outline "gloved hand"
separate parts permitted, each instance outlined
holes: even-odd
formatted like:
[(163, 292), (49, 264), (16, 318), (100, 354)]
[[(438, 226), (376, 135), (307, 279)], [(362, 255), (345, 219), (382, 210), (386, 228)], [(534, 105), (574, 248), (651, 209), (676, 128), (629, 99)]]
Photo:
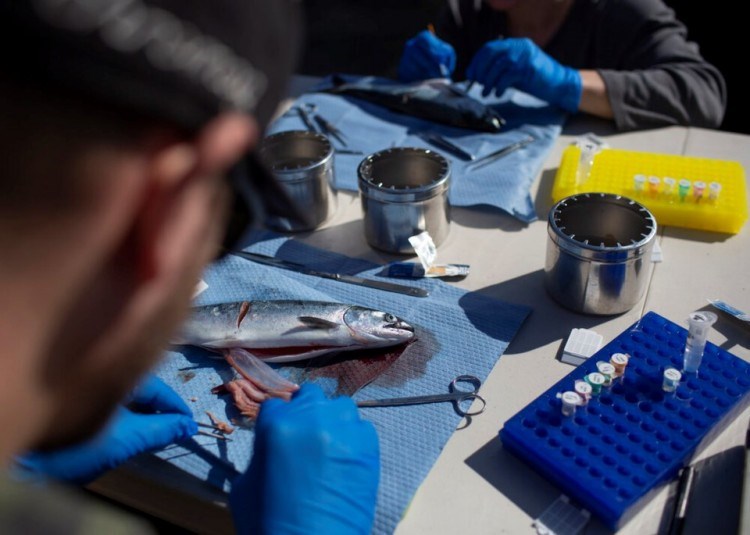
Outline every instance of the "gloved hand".
[(372, 529), (379, 477), (379, 448), (377, 435), (371, 423), (360, 419), (356, 406), (349, 397), (327, 400), (317, 385), (306, 384), (287, 402), (277, 399), (270, 399), (262, 404), (256, 427), (254, 455), (247, 472), (234, 481), (230, 497), (230, 504), (238, 534), (310, 534), (324, 533), (330, 535), (359, 533), (368, 535)]
[(409, 82), (442, 77), (450, 77), (455, 69), (456, 61), (456, 55), (453, 47), (428, 31), (424, 30), (406, 42), (399, 66), (398, 73), (399, 80), (403, 82)]
[(501, 94), (509, 87), (514, 87), (573, 113), (578, 111), (582, 89), (581, 77), (577, 70), (562, 65), (549, 56), (530, 40), (525, 38), (509, 38), (487, 42), (476, 54), (467, 69), (466, 75), (469, 80), (474, 80), (484, 86), (483, 96), (487, 96), (494, 89), (497, 95)]
[(119, 407), (107, 426), (96, 436), (87, 442), (54, 452), (30, 453), (16, 459), (20, 467), (35, 473), (74, 483), (85, 484), (136, 455), (150, 450), (157, 449), (188, 438), (197, 433), (197, 425), (188, 406), (171, 388), (155, 376), (149, 376), (125, 402), (137, 406), (139, 413), (124, 407)]

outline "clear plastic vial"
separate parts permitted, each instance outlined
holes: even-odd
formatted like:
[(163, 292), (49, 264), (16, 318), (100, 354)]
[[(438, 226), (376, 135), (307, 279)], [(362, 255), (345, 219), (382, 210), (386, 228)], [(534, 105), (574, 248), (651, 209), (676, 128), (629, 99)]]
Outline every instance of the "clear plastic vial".
[(675, 392), (680, 382), (682, 375), (679, 371), (673, 368), (669, 368), (664, 371), (663, 376), (663, 380), (662, 389), (666, 392)]
[(673, 178), (669, 177), (665, 177), (663, 180), (664, 187), (663, 190), (663, 194), (668, 197), (675, 195), (676, 185), (677, 181)]
[(561, 395), (562, 407), (561, 405), (562, 414), (566, 416), (570, 416), (574, 414), (577, 406), (581, 404), (581, 399), (579, 395), (575, 392), (571, 391), (566, 391)]
[(635, 174), (634, 177), (634, 189), (636, 194), (640, 194), (644, 192), (644, 187), (647, 181), (646, 175), (642, 174)]
[(604, 386), (610, 386), (615, 375), (615, 368), (610, 362), (602, 361), (598, 361), (596, 364), (599, 373), (603, 375), (605, 380), (604, 382)]
[(718, 200), (722, 187), (721, 183), (715, 182), (711, 182), (709, 185), (709, 201), (715, 202)]
[(692, 313), (688, 318), (689, 330), (684, 352), (683, 361), (683, 371), (687, 373), (697, 373), (700, 366), (706, 343), (708, 332), (717, 319), (717, 315), (712, 312), (707, 312), (701, 311)]

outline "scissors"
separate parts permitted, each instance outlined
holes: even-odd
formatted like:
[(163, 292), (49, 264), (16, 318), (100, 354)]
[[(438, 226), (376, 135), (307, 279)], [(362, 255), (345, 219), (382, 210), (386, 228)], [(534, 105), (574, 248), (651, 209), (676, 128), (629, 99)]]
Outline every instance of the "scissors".
[[(460, 375), (453, 379), (450, 384), (449, 389), (450, 393), (423, 396), (369, 400), (356, 402), (358, 407), (376, 407), (410, 405), (443, 402), (449, 401), (452, 402), (457, 413), (462, 416), (472, 416), (480, 414), (485, 410), (486, 402), (478, 393), (481, 382), (477, 377), (469, 375)], [(480, 400), (482, 406), (475, 411), (465, 410), (462, 406), (466, 401)], [(458, 385), (461, 383), (468, 383), (473, 387), (469, 390), (465, 390)]]

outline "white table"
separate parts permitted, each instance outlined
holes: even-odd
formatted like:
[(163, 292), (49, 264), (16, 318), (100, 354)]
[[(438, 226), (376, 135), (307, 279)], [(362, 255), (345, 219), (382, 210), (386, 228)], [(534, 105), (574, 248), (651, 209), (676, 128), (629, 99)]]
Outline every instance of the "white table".
[[(470, 533), (474, 535), (506, 533), (535, 533), (530, 523), (559, 496), (560, 490), (503, 449), (497, 435), (504, 422), (573, 369), (557, 359), (561, 346), (572, 328), (592, 328), (610, 341), (650, 309), (683, 326), (688, 313), (707, 306), (706, 298), (722, 298), (746, 311), (750, 310), (750, 232), (746, 226), (738, 235), (730, 236), (676, 228), (660, 228), (658, 234), (665, 261), (655, 266), (646, 296), (631, 311), (616, 317), (583, 316), (563, 309), (547, 295), (542, 285), (547, 235), (545, 218), (552, 204), (550, 196), (552, 181), (563, 150), (575, 136), (591, 130), (601, 135), (614, 148), (737, 160), (750, 170), (750, 136), (691, 128), (672, 127), (617, 135), (607, 123), (589, 120), (570, 122), (554, 148), (532, 190), (539, 220), (527, 226), (500, 212), (454, 208), (451, 234), (438, 250), (440, 261), (471, 264), (471, 274), (456, 286), (510, 302), (528, 305), (534, 310), (480, 390), (487, 401), (487, 410), (467, 427), (454, 433), (416, 495), (396, 533), (400, 535), (432, 533)], [(95, 491), (197, 531), (211, 533), (232, 532), (222, 494), (152, 457), (141, 457), (122, 469), (113, 472), (91, 485)], [(371, 249), (364, 240), (359, 201), (355, 195), (342, 192), (335, 216), (321, 230), (295, 238), (309, 245), (386, 264), (396, 258)], [(722, 315), (708, 339), (750, 362), (750, 331), (734, 326)], [(622, 529), (619, 533), (655, 533), (669, 492), (666, 487), (647, 507)], [(706, 451), (705, 455), (742, 442), (748, 421), (747, 411)], [(599, 522), (593, 519), (586, 533), (608, 532)]]

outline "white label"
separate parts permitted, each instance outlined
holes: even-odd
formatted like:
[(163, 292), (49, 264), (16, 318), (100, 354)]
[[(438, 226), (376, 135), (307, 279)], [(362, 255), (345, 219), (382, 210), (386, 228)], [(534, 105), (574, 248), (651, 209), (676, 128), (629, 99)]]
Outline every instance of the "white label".
[(592, 386), (584, 381), (576, 381), (575, 385), (575, 389), (578, 394), (583, 395), (588, 395), (592, 393)]
[(597, 362), (597, 367), (600, 373), (604, 375), (612, 375), (615, 373), (615, 369), (613, 365), (607, 362), (599, 361), (601, 362)]
[(618, 353), (614, 353), (611, 358), (611, 362), (618, 365), (625, 365), (629, 362), (629, 358), (627, 354)]
[(588, 382), (592, 384), (600, 385), (604, 384), (606, 380), (604, 376), (600, 373), (593, 372), (595, 373), (590, 373), (587, 377)]
[(664, 371), (664, 377), (669, 380), (673, 382), (679, 382), (681, 379), (681, 373), (677, 370), (673, 368), (669, 368)]

